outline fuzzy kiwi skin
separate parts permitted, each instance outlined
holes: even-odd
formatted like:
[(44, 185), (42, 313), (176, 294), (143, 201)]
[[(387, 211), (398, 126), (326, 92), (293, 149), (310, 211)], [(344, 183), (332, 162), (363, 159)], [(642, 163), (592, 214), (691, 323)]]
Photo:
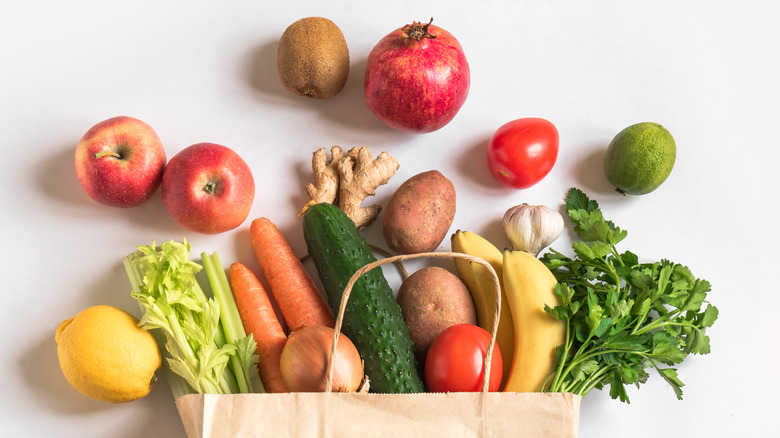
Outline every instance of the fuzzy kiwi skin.
[(349, 69), (349, 53), (345, 38), (337, 25), (330, 20), (322, 17), (307, 17), (296, 21), (287, 28), (280, 39), (278, 47), (278, 69), (280, 78), (286, 89), (303, 97), (318, 99), (327, 99), (340, 92), (347, 80)]

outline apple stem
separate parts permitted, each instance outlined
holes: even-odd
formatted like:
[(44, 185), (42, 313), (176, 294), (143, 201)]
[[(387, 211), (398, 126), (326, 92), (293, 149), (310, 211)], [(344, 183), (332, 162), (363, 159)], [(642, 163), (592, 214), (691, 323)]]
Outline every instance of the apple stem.
[(119, 153), (109, 150), (104, 150), (94, 154), (94, 159), (99, 159), (105, 156), (115, 157), (113, 158), (121, 159), (122, 157)]

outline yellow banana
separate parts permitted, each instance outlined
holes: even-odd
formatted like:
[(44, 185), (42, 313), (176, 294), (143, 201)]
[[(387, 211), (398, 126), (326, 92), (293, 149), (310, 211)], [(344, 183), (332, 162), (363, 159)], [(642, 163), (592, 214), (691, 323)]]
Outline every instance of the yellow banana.
[(503, 391), (524, 392), (539, 392), (554, 369), (555, 348), (565, 342), (565, 324), (545, 312), (545, 305), (555, 307), (558, 303), (555, 291), (557, 281), (551, 271), (539, 260), (531, 254), (519, 250), (511, 251), (503, 251), (503, 273), (504, 289), (513, 320), (515, 331), (515, 344), (513, 361)]
[[(489, 272), (483, 265), (456, 258), (455, 262), (458, 273), (470, 292), (474, 303), (477, 316), (477, 324), (489, 332), (492, 332), (495, 309), (495, 289)], [(451, 236), (451, 246), (453, 251), (481, 258), (491, 264), (502, 283), (502, 273), (503, 257), (501, 252), (491, 243), (476, 233), (459, 230)], [(496, 337), (496, 342), (501, 352), (503, 365), (503, 381), (505, 381), (511, 366), (515, 347), (513, 322), (507, 302), (507, 298), (502, 285), (502, 305)]]

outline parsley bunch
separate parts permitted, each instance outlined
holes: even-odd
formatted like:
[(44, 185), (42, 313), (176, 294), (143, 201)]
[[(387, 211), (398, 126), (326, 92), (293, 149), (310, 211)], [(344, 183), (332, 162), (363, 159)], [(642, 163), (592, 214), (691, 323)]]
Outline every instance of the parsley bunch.
[(690, 354), (706, 354), (710, 352), (710, 343), (704, 329), (713, 325), (718, 315), (718, 309), (705, 301), (711, 285), (705, 280), (696, 278), (686, 266), (665, 260), (654, 263), (640, 263), (636, 255), (628, 251), (619, 253), (616, 247), (628, 234), (604, 218), (596, 201), (590, 199), (579, 189), (571, 188), (566, 196), (566, 210), (581, 241), (572, 244), (576, 258), (570, 258), (555, 250), (550, 250), (541, 259), (559, 280), (556, 290), (560, 304), (545, 311), (566, 323), (566, 341), (556, 351), (556, 364), (552, 381), (547, 390), (551, 392), (569, 392), (584, 395), (594, 388), (600, 389), (609, 384), (611, 397), (629, 403), (625, 385), (633, 384), (638, 387), (648, 379), (648, 369), (654, 368), (673, 389), (678, 399), (682, 399), (682, 382), (673, 366), (680, 363)]

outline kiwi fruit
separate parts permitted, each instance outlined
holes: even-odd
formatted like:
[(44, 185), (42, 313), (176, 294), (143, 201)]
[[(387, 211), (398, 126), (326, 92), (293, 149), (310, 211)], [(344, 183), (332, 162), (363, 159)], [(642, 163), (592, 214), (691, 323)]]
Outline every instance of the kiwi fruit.
[(278, 47), (278, 68), (280, 79), (286, 89), (303, 97), (317, 99), (327, 99), (341, 91), (347, 79), (349, 70), (349, 53), (345, 38), (337, 25), (330, 20), (322, 17), (307, 17), (299, 20), (290, 25), (281, 36)]

